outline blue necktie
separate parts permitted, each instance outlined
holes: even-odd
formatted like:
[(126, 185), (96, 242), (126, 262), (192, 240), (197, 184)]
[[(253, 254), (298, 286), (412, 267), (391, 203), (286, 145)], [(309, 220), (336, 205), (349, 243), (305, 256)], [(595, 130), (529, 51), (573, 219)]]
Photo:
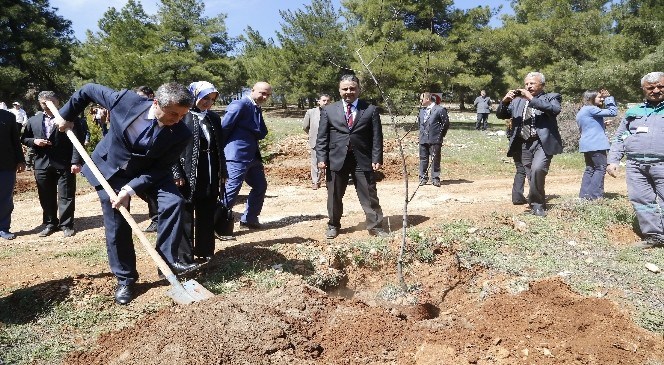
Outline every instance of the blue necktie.
[(133, 146), (134, 152), (138, 153), (145, 154), (151, 145), (152, 143), (156, 125), (158, 120), (154, 119), (151, 124), (142, 131), (135, 141)]

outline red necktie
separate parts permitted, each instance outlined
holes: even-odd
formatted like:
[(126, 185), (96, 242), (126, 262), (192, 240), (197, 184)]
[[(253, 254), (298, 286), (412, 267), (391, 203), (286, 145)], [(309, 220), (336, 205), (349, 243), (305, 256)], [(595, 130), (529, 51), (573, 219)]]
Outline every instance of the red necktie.
[(346, 119), (347, 123), (349, 128), (352, 128), (353, 124), (353, 117), (351, 107), (352, 109), (352, 104), (348, 103), (350, 104), (347, 104)]

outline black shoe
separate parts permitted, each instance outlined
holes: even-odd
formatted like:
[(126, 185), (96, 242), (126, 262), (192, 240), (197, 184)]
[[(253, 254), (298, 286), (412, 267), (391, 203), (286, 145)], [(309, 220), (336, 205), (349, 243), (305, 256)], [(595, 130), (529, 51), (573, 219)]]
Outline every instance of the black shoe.
[(514, 205), (524, 205), (528, 203), (528, 201), (524, 199), (522, 200), (513, 200), (512, 203)]
[(331, 226), (329, 226), (326, 232), (326, 238), (329, 239), (333, 239), (338, 236), (338, 231), (337, 227)]
[(157, 222), (155, 221), (151, 221), (150, 225), (142, 231), (145, 232), (149, 233), (152, 232), (157, 232)]
[(262, 227), (263, 226), (259, 223), (253, 223), (240, 221), (240, 226), (243, 227), (250, 229), (261, 229)]
[(58, 231), (58, 228), (54, 226), (48, 226), (42, 230), (43, 231), (39, 232), (38, 237), (46, 237), (51, 235), (55, 232)]
[(213, 255), (209, 255), (207, 256), (201, 256), (196, 258), (196, 263), (200, 265), (205, 264), (211, 262), (214, 257)]
[(71, 237), (75, 235), (75, 231), (73, 228), (65, 227), (62, 230), (65, 238)]
[(433, 181), (432, 184), (432, 185), (436, 187), (440, 187), (441, 185), (441, 181), (437, 179)]
[(645, 238), (643, 241), (637, 242), (634, 246), (635, 248), (642, 249), (660, 248), (664, 248), (664, 242), (656, 238), (652, 237), (647, 237), (649, 238)]
[(115, 291), (115, 302), (121, 305), (125, 305), (132, 301), (134, 297), (133, 288), (131, 284), (124, 285), (119, 283)]
[(171, 264), (170, 265), (170, 266), (174, 273), (178, 274), (182, 274), (196, 270), (199, 266), (198, 264), (194, 263), (188, 263), (176, 262)]
[(380, 228), (374, 228), (369, 230), (369, 234), (372, 236), (380, 237), (381, 238), (388, 237), (389, 235), (389, 233), (384, 230)]
[[(167, 264), (175, 275), (183, 275), (194, 271), (198, 269), (202, 265), (195, 263), (188, 263), (190, 264), (179, 262)], [(158, 270), (158, 277), (161, 279), (165, 279), (165, 276), (159, 268)]]
[(15, 239), (16, 235), (8, 231), (0, 231), (0, 238), (2, 238), (6, 240), (11, 240)]
[(533, 207), (531, 212), (533, 215), (541, 217), (545, 217), (546, 215), (544, 208), (540, 207)]

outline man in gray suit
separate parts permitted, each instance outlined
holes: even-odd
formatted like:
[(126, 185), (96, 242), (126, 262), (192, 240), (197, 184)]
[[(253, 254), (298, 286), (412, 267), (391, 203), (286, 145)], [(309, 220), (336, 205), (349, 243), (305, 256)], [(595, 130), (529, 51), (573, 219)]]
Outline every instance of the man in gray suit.
[(519, 160), (525, 168), (530, 187), (528, 201), (534, 215), (543, 217), (546, 215), (545, 208), (545, 179), (552, 161), (553, 155), (563, 153), (562, 140), (558, 129), (556, 116), (560, 113), (562, 97), (557, 93), (544, 93), (545, 79), (544, 75), (538, 72), (531, 72), (526, 75), (524, 82), (525, 88), (508, 91), (497, 108), (496, 115), (499, 119), (512, 119), (512, 125), (514, 132), (510, 138), (510, 144), (507, 155), (514, 158), (516, 164)]
[(328, 193), (327, 207), (329, 216), (326, 238), (331, 239), (336, 237), (340, 228), (343, 211), (343, 199), (349, 180), (349, 174), (355, 186), (358, 198), (366, 216), (366, 227), (370, 234), (381, 237), (389, 235), (382, 228), (383, 213), (378, 198), (374, 172), (382, 168), (383, 160), (383, 137), (381, 121), (377, 108), (358, 98), (360, 93), (360, 83), (356, 75), (343, 75), (340, 80), (339, 91), (342, 99), (322, 109), (316, 148), (319, 169), (327, 169), (326, 182)]
[(448, 114), (445, 108), (435, 103), (435, 96), (428, 92), (420, 94), (420, 102), (423, 107), (418, 115), (419, 135), (419, 177), (420, 185), (425, 185), (429, 179), (429, 166), (431, 166), (431, 172), (432, 186), (441, 187), (440, 173), (441, 149), (443, 139), (446, 135), (449, 128), (449, 119)]
[(475, 130), (486, 130), (488, 126), (488, 118), (491, 111), (491, 101), (490, 97), (486, 96), (485, 90), (481, 90), (480, 95), (474, 101), (474, 105), (476, 109), (477, 116), (477, 120), (475, 126)]
[(320, 119), (321, 109), (330, 103), (332, 98), (327, 94), (321, 94), (317, 102), (318, 106), (310, 109), (306, 111), (303, 121), (303, 130), (308, 133), (308, 142), (310, 149), (311, 172), (312, 184), (312, 189), (315, 190), (320, 187), (320, 171), (317, 165), (316, 148), (315, 150), (318, 133)]

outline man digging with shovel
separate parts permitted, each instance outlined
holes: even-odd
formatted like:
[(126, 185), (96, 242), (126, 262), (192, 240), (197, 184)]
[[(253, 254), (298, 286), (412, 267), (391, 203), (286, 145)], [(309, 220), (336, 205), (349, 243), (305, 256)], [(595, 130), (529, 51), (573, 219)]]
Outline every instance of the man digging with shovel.
[[(193, 97), (185, 86), (175, 83), (168, 83), (159, 87), (153, 100), (148, 100), (129, 90), (116, 91), (101, 85), (87, 84), (73, 94), (68, 102), (64, 104), (57, 119), (61, 131), (74, 125), (67, 120), (78, 120), (77, 116), (91, 103), (97, 103), (110, 112), (110, 130), (95, 148), (91, 158), (102, 176), (96, 175), (90, 162), (83, 167), (82, 173), (97, 190), (101, 204), (104, 222), (108, 257), (111, 270), (118, 280), (114, 300), (119, 304), (128, 304), (135, 296), (134, 285), (138, 278), (136, 267), (136, 256), (132, 236), (132, 229), (136, 224), (128, 213), (131, 197), (137, 193), (152, 195), (158, 202), (158, 233), (156, 246), (158, 253), (153, 249), (138, 228), (138, 235), (144, 246), (174, 287), (174, 291), (183, 291), (183, 287), (174, 277), (173, 273), (180, 274), (196, 269), (196, 264), (177, 261), (178, 246), (182, 237), (181, 211), (184, 201), (175, 184), (170, 167), (176, 162), (192, 135), (189, 129), (180, 122), (193, 103)], [(191, 300), (178, 301), (177, 293), (172, 297), (178, 302), (190, 302)], [(102, 185), (113, 190), (109, 193)]]

